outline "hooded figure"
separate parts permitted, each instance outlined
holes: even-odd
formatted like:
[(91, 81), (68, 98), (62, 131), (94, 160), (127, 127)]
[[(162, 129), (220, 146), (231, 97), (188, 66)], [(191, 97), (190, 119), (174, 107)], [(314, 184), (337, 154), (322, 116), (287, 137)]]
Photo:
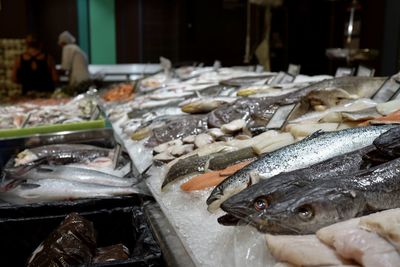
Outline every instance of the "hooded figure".
[(58, 43), (62, 48), (62, 57), (61, 68), (69, 74), (69, 85), (76, 85), (82, 82), (90, 79), (90, 74), (88, 68), (88, 61), (87, 56), (84, 51), (79, 48), (79, 46), (75, 44), (76, 40), (74, 36), (67, 31), (63, 31), (59, 36)]

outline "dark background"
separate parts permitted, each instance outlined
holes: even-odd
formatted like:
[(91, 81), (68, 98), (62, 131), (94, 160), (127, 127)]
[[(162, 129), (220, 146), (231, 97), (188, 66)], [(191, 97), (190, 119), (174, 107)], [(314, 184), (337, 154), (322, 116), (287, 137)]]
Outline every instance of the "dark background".
[[(243, 65), (246, 31), (246, 0), (115, 0), (117, 63), (158, 62), (160, 55), (169, 58), (175, 63), (193, 62), (211, 64), (218, 58), (224, 66)], [(332, 74), (337, 66), (346, 62), (329, 62), (325, 54), (325, 49), (331, 47), (342, 47), (344, 27), (347, 18), (346, 7), (350, 1), (342, 0), (284, 0), (284, 6), (272, 9), (271, 54), (272, 71), (285, 70), (289, 63), (301, 64), (303, 74)], [(75, 1), (67, 0), (1, 0), (2, 9), (0, 13), (0, 38), (23, 38), (28, 32), (36, 32), (44, 41), (46, 47), (59, 63), (61, 50), (57, 45), (57, 35), (66, 28), (77, 37), (77, 10)], [(380, 54), (377, 60), (365, 64), (376, 68), (376, 75), (389, 75), (397, 72), (399, 66), (400, 0), (359, 0), (362, 4), (361, 48), (378, 49)], [(251, 5), (252, 21), (251, 46), (253, 52), (263, 36), (264, 7)], [(258, 63), (254, 56), (251, 64)]]

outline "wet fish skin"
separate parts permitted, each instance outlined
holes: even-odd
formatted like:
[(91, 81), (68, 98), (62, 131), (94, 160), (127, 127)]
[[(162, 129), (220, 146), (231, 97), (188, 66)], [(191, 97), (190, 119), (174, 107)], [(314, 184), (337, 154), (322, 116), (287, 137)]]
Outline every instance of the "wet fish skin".
[(392, 129), (383, 134), (376, 139), (375, 139), (373, 143), (377, 148), (380, 151), (384, 154), (386, 154), (392, 157), (396, 156), (400, 156), (400, 127), (396, 127)]
[(218, 209), (220, 204), (228, 198), (246, 188), (250, 185), (256, 183), (258, 179), (267, 179), (282, 172), (286, 172), (310, 166), (327, 159), (365, 147), (372, 144), (373, 140), (381, 134), (394, 127), (391, 125), (386, 125), (375, 127), (362, 127), (347, 129), (335, 132), (320, 133), (314, 134), (307, 138), (299, 142), (266, 154), (229, 177), (215, 187), (207, 200), (208, 210), (212, 212)]
[(94, 159), (100, 157), (104, 157), (108, 156), (111, 151), (110, 149), (88, 145), (80, 144), (57, 144), (55, 145), (48, 145), (27, 149), (20, 153), (15, 160), (16, 166), (27, 164), (46, 159), (47, 162), (54, 162), (58, 161), (64, 163), (71, 163), (82, 162), (88, 160)]
[(226, 153), (222, 153), (221, 155), (217, 155), (210, 159), (208, 166), (208, 169), (215, 170), (220, 170), (225, 168), (229, 166), (230, 165), (237, 163), (241, 161), (253, 158), (257, 155), (251, 147), (246, 147), (248, 148), (238, 149), (240, 150), (233, 151)]
[(163, 189), (170, 183), (177, 180), (186, 175), (193, 173), (200, 172), (204, 172), (207, 164), (211, 157), (211, 155), (199, 156), (196, 154), (180, 160), (170, 167), (162, 184), (161, 189)]
[(181, 116), (175, 119), (169, 121), (163, 126), (153, 129), (153, 134), (150, 138), (146, 143), (146, 146), (152, 146), (167, 142), (173, 140), (185, 137), (191, 135), (196, 135), (204, 132), (208, 129), (207, 124), (207, 118), (203, 115), (188, 115), (186, 116)]
[(335, 178), (331, 181), (326, 181), (317, 184), (305, 190), (301, 190), (281, 201), (268, 207), (261, 215), (250, 216), (259, 231), (277, 234), (305, 234), (314, 233), (318, 230), (331, 224), (368, 214), (368, 213), (400, 207), (400, 159), (396, 159), (369, 169), (352, 174), (345, 178)]
[(56, 201), (70, 200), (84, 198), (88, 198), (109, 197), (121, 195), (127, 195), (141, 193), (136, 187), (115, 187), (93, 184), (82, 183), (60, 179), (43, 179), (41, 180), (27, 180), (27, 183), (23, 183), (8, 191), (0, 193), (0, 199), (15, 204), (23, 204), (43, 202)]
[(45, 166), (41, 165), (41, 166), (32, 169), (26, 173), (19, 176), (11, 175), (7, 178), (14, 179), (28, 179), (32, 180), (51, 179), (60, 179), (79, 182), (84, 183), (104, 185), (111, 186), (132, 186), (136, 180), (131, 178), (123, 178), (98, 171), (88, 169), (80, 168), (69, 166)]
[[(253, 220), (246, 220), (251, 216), (256, 218), (262, 214), (263, 210), (257, 210), (255, 204), (257, 200), (262, 200), (268, 206), (278, 203), (289, 195), (294, 194), (303, 188), (307, 188), (313, 184), (322, 181), (327, 181), (341, 175), (348, 177), (345, 175), (367, 167), (362, 157), (367, 153), (375, 150), (375, 146), (371, 145), (362, 149), (351, 152), (341, 155), (332, 158), (305, 168), (289, 172), (281, 173), (269, 179), (263, 180), (252, 186), (229, 198), (221, 204), (222, 210), (226, 211), (230, 216), (234, 216), (235, 212), (235, 207), (240, 207), (241, 211), (241, 216), (237, 218), (252, 224)], [(223, 222), (230, 218), (226, 215), (225, 219), (221, 219), (221, 223), (229, 226), (229, 222)], [(230, 210), (233, 210), (232, 215)]]

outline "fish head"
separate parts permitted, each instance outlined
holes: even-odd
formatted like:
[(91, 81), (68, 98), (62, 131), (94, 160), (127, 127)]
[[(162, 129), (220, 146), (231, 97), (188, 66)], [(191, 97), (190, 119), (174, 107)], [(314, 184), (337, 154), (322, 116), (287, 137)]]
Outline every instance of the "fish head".
[(228, 215), (235, 217), (240, 220), (251, 224), (255, 226), (264, 224), (263, 218), (263, 214), (269, 206), (277, 204), (286, 199), (288, 195), (292, 194), (301, 188), (308, 186), (311, 181), (304, 179), (300, 179), (297, 173), (292, 172), (288, 173), (283, 173), (272, 178), (261, 180), (259, 183), (252, 185), (239, 193), (232, 196), (226, 200), (221, 205), (221, 209), (228, 213), (219, 220), (220, 223), (224, 225), (232, 225), (225, 223), (229, 217), (229, 221), (234, 221)]
[(311, 234), (324, 227), (337, 222), (355, 217), (359, 215), (362, 208), (365, 204), (363, 197), (355, 191), (344, 188), (338, 188), (334, 186), (324, 187), (317, 187), (296, 193), (299, 196), (293, 195), (288, 195), (286, 199), (265, 208), (265, 200), (261, 199), (256, 199), (254, 203), (261, 209), (265, 210), (260, 213), (255, 213), (249, 216), (247, 220), (260, 231), (275, 234)]
[(248, 165), (227, 178), (215, 187), (206, 201), (208, 208), (208, 212), (214, 212), (219, 209), (221, 203), (230, 197), (240, 192), (252, 184), (253, 179), (251, 172), (248, 167), (252, 165), (250, 164)]
[[(357, 216), (364, 202), (362, 198), (357, 192), (335, 187), (318, 187), (308, 190), (298, 190), (298, 192), (283, 194), (283, 191), (275, 190), (268, 193), (257, 194), (257, 189), (248, 190), (247, 195), (242, 192), (229, 199), (222, 204), (221, 208), (238, 219), (251, 225), (261, 232), (275, 234), (310, 234), (325, 226), (347, 219), (352, 218)], [(250, 192), (255, 194), (252, 197)]]

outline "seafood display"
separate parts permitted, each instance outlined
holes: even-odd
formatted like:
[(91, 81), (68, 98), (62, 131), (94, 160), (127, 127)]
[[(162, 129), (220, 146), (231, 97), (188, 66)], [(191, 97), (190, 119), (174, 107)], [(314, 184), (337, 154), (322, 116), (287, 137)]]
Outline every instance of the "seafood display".
[[(99, 106), (111, 124), (116, 138), (124, 146), (125, 157), (118, 158), (117, 149), (78, 144), (58, 144), (29, 148), (13, 156), (3, 168), (0, 199), (13, 204), (20, 204), (88, 198), (104, 198), (121, 195), (146, 194), (137, 184), (144, 182), (177, 232), (186, 249), (198, 266), (245, 266), (301, 266), (393, 266), (400, 261), (398, 234), (400, 199), (400, 125), (400, 101), (391, 96), (385, 102), (373, 97), (383, 89), (388, 77), (365, 77), (295, 76), (291, 83), (277, 84), (277, 73), (247, 71), (233, 68), (209, 67), (187, 67), (171, 70), (171, 64), (163, 58), (164, 72), (140, 80), (132, 90), (123, 85), (118, 85), (99, 95)], [(0, 108), (6, 119), (0, 123), (22, 127), (43, 116), (40, 112), (30, 113), (22, 106)], [(235, 255), (247, 254), (239, 261), (227, 262), (223, 249)], [(110, 250), (124, 258), (124, 247), (111, 247)], [(100, 249), (94, 259), (108, 258), (108, 253)], [(57, 114), (58, 121), (50, 115), (43, 120), (58, 123), (64, 123)], [(72, 116), (66, 115), (66, 122), (73, 120)], [(13, 107), (19, 111), (10, 116)], [(46, 112), (58, 114), (49, 108)], [(273, 258), (266, 255), (268, 250)]]
[(98, 115), (94, 117), (97, 107), (97, 103), (94, 99), (87, 97), (81, 95), (63, 104), (43, 105), (39, 103), (36, 104), (27, 102), (16, 105), (0, 106), (0, 131), (4, 130), (15, 129), (28, 128), (40, 126), (50, 125), (65, 124), (81, 122), (87, 122), (94, 119), (97, 119)]
[[(397, 148), (400, 102), (396, 100), (381, 102), (372, 99), (382, 88), (388, 77), (307, 77), (299, 75), (291, 84), (274, 84), (275, 74), (240, 73), (224, 68), (220, 73), (210, 68), (199, 72), (200, 67), (190, 70), (184, 70), (177, 76), (161, 73), (144, 80), (139, 87), (143, 93), (120, 106), (105, 109), (115, 131), (124, 142), (134, 163), (141, 173), (151, 165), (146, 183), (164, 211), (184, 237), (184, 241), (203, 266), (213, 266), (217, 264), (205, 259), (211, 254), (215, 260), (221, 256), (211, 248), (221, 245), (225, 235), (232, 232), (228, 226), (246, 224), (258, 230), (258, 234), (310, 234), (309, 238), (298, 245), (305, 249), (297, 254), (299, 259), (317, 249), (321, 251), (321, 264), (336, 265), (358, 265), (312, 235), (323, 227), (374, 212), (398, 207), (397, 180), (400, 176), (398, 170)], [(196, 241), (211, 235), (217, 240), (208, 242), (209, 250), (198, 249)], [(195, 232), (194, 225), (186, 220), (185, 216), (203, 221), (202, 233)], [(318, 260), (304, 263), (297, 261), (287, 261), (283, 256), (278, 261), (299, 265), (318, 265)], [(281, 247), (283, 255), (297, 255), (286, 245)], [(288, 243), (292, 237), (281, 241), (277, 235), (276, 242)], [(197, 75), (181, 74), (197, 70)], [(142, 109), (145, 99), (151, 104)], [(224, 77), (230, 72), (231, 77)]]
[(2, 174), (3, 179), (1, 185), (0, 199), (13, 204), (23, 204), (56, 201), (71, 200), (83, 198), (90, 198), (109, 197), (123, 195), (138, 194), (143, 192), (133, 185), (141, 182), (136, 178), (130, 178), (124, 177), (130, 175), (131, 170), (130, 161), (122, 156), (117, 159), (117, 163), (115, 168), (113, 163), (115, 155), (114, 150), (90, 145), (80, 144), (57, 144), (55, 145), (48, 145), (26, 149), (10, 159), (4, 167)]

